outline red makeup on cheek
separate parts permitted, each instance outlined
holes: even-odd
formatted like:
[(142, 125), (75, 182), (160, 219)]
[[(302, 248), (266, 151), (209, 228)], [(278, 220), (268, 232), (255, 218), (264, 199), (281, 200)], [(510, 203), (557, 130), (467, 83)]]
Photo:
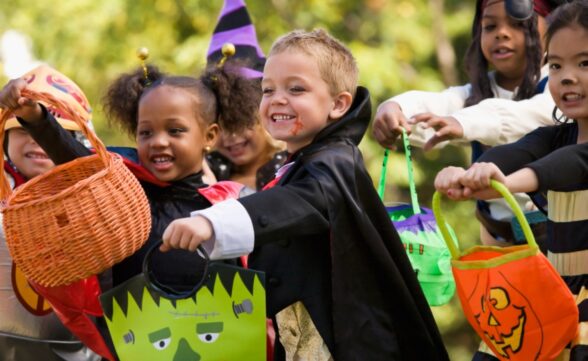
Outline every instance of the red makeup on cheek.
[(291, 135), (296, 136), (300, 130), (302, 130), (304, 127), (303, 123), (298, 119), (296, 119), (290, 132)]

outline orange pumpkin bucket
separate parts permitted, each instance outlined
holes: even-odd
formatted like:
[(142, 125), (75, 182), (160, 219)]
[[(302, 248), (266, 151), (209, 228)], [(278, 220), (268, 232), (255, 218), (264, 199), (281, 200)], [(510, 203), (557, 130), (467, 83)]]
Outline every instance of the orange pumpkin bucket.
[[(38, 93), (25, 90), (23, 96), (51, 104), (62, 110), (77, 123), (95, 149), (96, 154), (80, 158), (58, 166), (47, 172), (34, 178), (12, 191), (8, 182), (5, 172), (0, 172), (0, 196), (2, 200), (3, 226), (9, 250), (14, 261), (28, 279), (44, 286), (56, 286), (65, 285), (101, 272), (137, 251), (147, 239), (151, 226), (150, 208), (146, 197), (137, 179), (125, 166), (121, 157), (108, 152), (103, 144), (87, 126), (83, 118), (66, 103), (47, 93)], [(4, 124), (12, 115), (8, 112), (2, 112), (0, 119), (0, 144), (3, 144), (5, 135)], [(4, 149), (0, 146), (0, 157), (4, 158)]]
[(539, 249), (525, 216), (506, 187), (500, 183), (492, 180), (492, 186), (500, 192), (510, 206), (521, 225), (528, 244), (508, 247), (476, 246), (461, 252), (452, 240), (440, 208), (440, 194), (436, 192), (433, 198), (433, 210), (439, 226), (452, 256), (452, 268), (457, 290), (464, 313), (468, 321), (481, 338), (500, 360), (513, 360), (522, 361), (555, 359), (575, 336), (578, 324), (578, 310), (571, 292), (553, 267)]

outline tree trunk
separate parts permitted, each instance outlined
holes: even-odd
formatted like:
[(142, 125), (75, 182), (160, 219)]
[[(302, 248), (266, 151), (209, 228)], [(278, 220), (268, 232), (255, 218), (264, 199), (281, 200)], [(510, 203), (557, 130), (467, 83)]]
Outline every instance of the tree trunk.
[(456, 70), (456, 58), (454, 49), (448, 38), (443, 25), (443, 20), (444, 0), (430, 0), (428, 1), (432, 16), (432, 28), (435, 41), (436, 56), (445, 86), (456, 85), (458, 81), (458, 73)]

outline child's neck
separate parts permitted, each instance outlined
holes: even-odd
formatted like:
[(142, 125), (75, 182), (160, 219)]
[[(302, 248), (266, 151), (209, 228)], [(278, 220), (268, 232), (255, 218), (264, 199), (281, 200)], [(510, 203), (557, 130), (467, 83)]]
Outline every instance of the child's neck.
[(586, 119), (578, 119), (577, 121), (578, 129), (577, 144), (585, 143), (588, 142), (588, 118)]
[(261, 153), (264, 155), (258, 157), (255, 161), (247, 164), (241, 165), (234, 165), (233, 170), (231, 176), (231, 180), (243, 184), (252, 189), (256, 189), (257, 173), (258, 169), (262, 167), (265, 164), (271, 159), (272, 155), (269, 151)]
[(502, 88), (511, 91), (513, 91), (521, 84), (522, 80), (522, 76), (520, 77), (509, 77), (502, 73), (500, 73), (496, 72), (495, 77), (497, 85)]

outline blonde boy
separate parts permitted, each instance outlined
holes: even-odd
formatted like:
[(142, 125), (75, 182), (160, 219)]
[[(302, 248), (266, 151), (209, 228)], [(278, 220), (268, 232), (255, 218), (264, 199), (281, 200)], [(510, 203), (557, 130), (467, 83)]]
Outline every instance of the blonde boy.
[(225, 201), (202, 211), (194, 212), (193, 217), (173, 221), (164, 233), (162, 250), (181, 248), (193, 250), (201, 243), (213, 258), (229, 258), (249, 253), (249, 266), (266, 272), (269, 317), (277, 324), (279, 341), (276, 345), (275, 360), (448, 360), (438, 330), (401, 243), (373, 186), (357, 147), (370, 122), (371, 108), (368, 90), (357, 86), (358, 70), (353, 56), (345, 46), (322, 30), (294, 31), (277, 40), (270, 51), (262, 80), (263, 98), (260, 105), (261, 122), (274, 138), (286, 142), (290, 161), (279, 170), (269, 189), (238, 200)]

